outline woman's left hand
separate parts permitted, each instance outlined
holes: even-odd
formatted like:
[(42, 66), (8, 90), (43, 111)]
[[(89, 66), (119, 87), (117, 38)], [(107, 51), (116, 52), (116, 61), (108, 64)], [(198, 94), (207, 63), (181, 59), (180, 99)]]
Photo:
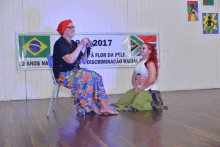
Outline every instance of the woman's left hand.
[(142, 92), (144, 90), (140, 88), (138, 91), (138, 93)]
[(89, 40), (86, 46), (86, 48), (89, 48), (90, 46)]

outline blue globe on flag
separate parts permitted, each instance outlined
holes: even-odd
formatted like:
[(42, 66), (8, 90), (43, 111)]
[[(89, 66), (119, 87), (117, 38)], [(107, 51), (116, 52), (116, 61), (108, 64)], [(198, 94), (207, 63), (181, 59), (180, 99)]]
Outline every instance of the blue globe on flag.
[(34, 40), (30, 42), (29, 45), (29, 50), (34, 53), (38, 53), (41, 49), (41, 45), (40, 42), (36, 41), (38, 40)]

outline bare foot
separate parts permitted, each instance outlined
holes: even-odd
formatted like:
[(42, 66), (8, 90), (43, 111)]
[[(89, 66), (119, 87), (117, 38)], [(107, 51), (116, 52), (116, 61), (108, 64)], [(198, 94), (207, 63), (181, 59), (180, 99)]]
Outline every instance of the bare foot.
[(100, 113), (106, 113), (113, 114), (117, 114), (119, 113), (111, 110), (112, 109), (107, 108), (105, 109), (100, 109)]
[(100, 101), (101, 107), (99, 111), (101, 112), (99, 113), (107, 113), (115, 115), (119, 114), (117, 113), (119, 112), (112, 111), (107, 105), (105, 101)]
[(97, 114), (101, 114), (100, 111), (94, 110), (93, 108), (93, 111)]
[(99, 108), (98, 107), (95, 103), (95, 101), (93, 101), (93, 110), (96, 114), (100, 114)]

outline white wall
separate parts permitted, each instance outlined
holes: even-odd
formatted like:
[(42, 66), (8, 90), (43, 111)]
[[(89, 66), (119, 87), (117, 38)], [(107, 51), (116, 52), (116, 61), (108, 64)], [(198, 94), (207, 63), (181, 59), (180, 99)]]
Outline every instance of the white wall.
[[(0, 53), (0, 79), (1, 83), (0, 90), (0, 101), (7, 100), (28, 99), (36, 99), (49, 98), (52, 93), (53, 84), (52, 83), (51, 74), (49, 70), (28, 71), (16, 71), (16, 57), (15, 32), (56, 32), (57, 25), (63, 20), (67, 19), (71, 19), (76, 27), (76, 32), (94, 32), (98, 33), (107, 32), (127, 32), (160, 32), (160, 60), (161, 66), (159, 70), (158, 89), (163, 91), (220, 88), (220, 71), (219, 67), (220, 63), (220, 53), (219, 49), (220, 43), (220, 35), (202, 35), (202, 12), (220, 12), (220, 0), (215, 0), (215, 6), (202, 6), (202, 0), (199, 0), (199, 22), (187, 22), (187, 13), (186, 0), (156, 0), (61, 0), (1, 0), (0, 3), (0, 42), (1, 46)], [(133, 68), (99, 68), (93, 69), (102, 75), (107, 94), (120, 94), (131, 88), (132, 88), (131, 79)], [(62, 88), (59, 97), (70, 96), (70, 90)]]

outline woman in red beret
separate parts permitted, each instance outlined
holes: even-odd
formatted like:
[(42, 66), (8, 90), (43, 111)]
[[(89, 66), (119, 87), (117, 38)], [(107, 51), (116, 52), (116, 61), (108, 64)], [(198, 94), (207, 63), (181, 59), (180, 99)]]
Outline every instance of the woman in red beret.
[[(72, 94), (76, 98), (74, 103), (78, 112), (84, 111), (87, 113), (93, 111), (98, 114), (103, 114), (107, 115), (112, 114), (119, 114), (111, 110), (105, 103), (109, 101), (105, 91), (103, 83), (102, 78), (97, 72), (91, 71), (86, 68), (80, 68), (79, 62), (86, 63), (89, 55), (90, 49), (89, 42), (88, 38), (83, 38), (79, 44), (70, 39), (74, 36), (75, 31), (75, 27), (71, 20), (63, 20), (58, 26), (57, 30), (61, 37), (55, 42), (53, 56), (53, 71), (56, 79), (59, 84), (70, 89)], [(87, 50), (83, 53), (82, 50), (86, 45)]]

